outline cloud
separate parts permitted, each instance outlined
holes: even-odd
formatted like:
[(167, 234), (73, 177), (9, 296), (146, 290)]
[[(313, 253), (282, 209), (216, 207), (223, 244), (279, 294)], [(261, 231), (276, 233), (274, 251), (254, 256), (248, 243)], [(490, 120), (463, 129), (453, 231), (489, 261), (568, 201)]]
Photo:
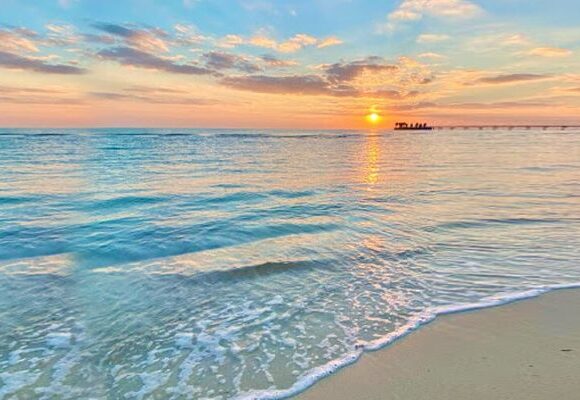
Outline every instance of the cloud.
[(347, 63), (337, 63), (326, 66), (325, 71), (328, 77), (331, 82), (342, 82), (351, 81), (358, 77), (365, 72), (370, 72), (374, 73), (383, 72), (390, 72), (398, 69), (398, 66), (390, 64), (386, 64), (382, 58), (378, 57), (369, 57), (359, 61), (355, 61)]
[(258, 72), (262, 69), (243, 57), (233, 54), (215, 51), (211, 51), (203, 55), (206, 60), (206, 66), (211, 69), (217, 70), (234, 69), (245, 72), (252, 73)]
[(318, 48), (322, 48), (339, 45), (343, 43), (343, 41), (336, 37), (333, 36), (326, 38), (319, 41), (317, 45)]
[(38, 35), (33, 31), (23, 28), (15, 28), (11, 29), (0, 29), (0, 51), (6, 51), (16, 53), (34, 53), (39, 51), (36, 39), (38, 39)]
[(284, 42), (277, 45), (276, 49), (281, 52), (286, 53), (296, 52), (304, 47), (316, 45), (319, 41), (317, 39), (309, 35), (305, 34), (298, 34)]
[(531, 42), (529, 38), (519, 33), (499, 33), (495, 31), (492, 33), (479, 35), (468, 40), (467, 45), (470, 50), (476, 52), (486, 51), (509, 47), (516, 47), (529, 46)]
[(521, 34), (513, 34), (509, 35), (506, 35), (500, 38), (502, 45), (521, 46), (526, 45), (529, 43), (529, 39), (525, 36)]
[(539, 47), (535, 48), (528, 52), (529, 55), (543, 57), (552, 58), (567, 57), (573, 54), (571, 50), (561, 48), (545, 47)]
[(411, 91), (407, 93), (402, 93), (396, 90), (378, 90), (374, 91), (365, 93), (360, 93), (361, 97), (372, 97), (385, 99), (396, 100), (400, 100), (413, 98), (421, 94), (417, 91)]
[(297, 62), (293, 60), (286, 60), (280, 59), (272, 55), (263, 55), (262, 57), (261, 55), (261, 60), (267, 65), (271, 67), (275, 67), (280, 68), (288, 67), (298, 65), (298, 62)]
[(510, 74), (491, 76), (483, 77), (476, 80), (475, 83), (492, 84), (508, 84), (526, 82), (531, 81), (535, 81), (545, 79), (551, 77), (550, 75), (540, 74), (520, 73), (515, 74)]
[(164, 88), (143, 88), (138, 91), (127, 89), (121, 92), (90, 92), (89, 96), (96, 99), (107, 101), (135, 101), (153, 104), (166, 104), (189, 105), (204, 106), (208, 105), (223, 104), (215, 100), (188, 96), (180, 96), (178, 92), (164, 90)]
[(210, 98), (192, 97), (190, 89), (176, 88), (172, 87), (136, 85), (122, 89), (121, 91), (95, 91), (88, 93), (89, 96), (96, 99), (108, 101), (135, 101), (154, 104), (197, 105), (202, 106), (210, 105), (224, 104), (223, 100), (218, 101)]
[(226, 48), (231, 48), (242, 45), (246, 45), (270, 49), (283, 53), (294, 53), (306, 47), (312, 47), (323, 48), (343, 44), (342, 40), (334, 36), (320, 39), (310, 35), (302, 33), (297, 34), (285, 40), (280, 42), (270, 37), (264, 33), (259, 33), (249, 38), (245, 38), (238, 35), (227, 35), (218, 42), (218, 46)]
[(205, 68), (189, 64), (179, 64), (169, 59), (163, 58), (143, 51), (128, 47), (115, 47), (102, 50), (96, 54), (99, 58), (117, 62), (122, 65), (137, 67), (179, 74), (198, 75), (205, 75), (210, 74), (213, 72)]
[(102, 44), (111, 45), (115, 43), (115, 39), (113, 36), (104, 34), (94, 35), (96, 34), (82, 34), (81, 36), (86, 42)]
[(0, 86), (0, 93), (4, 95), (7, 94), (21, 94), (25, 95), (34, 94), (47, 94), (51, 95), (58, 94), (63, 94), (67, 92), (58, 89), (46, 88), (36, 88), (24, 87), (4, 86)]
[(427, 53), (422, 53), (417, 56), (418, 58), (437, 59), (444, 59), (447, 57), (445, 56), (437, 53), (431, 52), (425, 52)]
[(316, 67), (319, 73), (302, 75), (298, 74), (277, 76), (264, 74), (245, 76), (229, 76), (220, 80), (221, 84), (231, 88), (260, 93), (328, 96), (377, 99), (386, 100), (402, 100), (418, 96), (422, 93), (418, 90), (423, 85), (433, 81), (432, 73), (421, 64), (408, 58), (402, 58), (395, 64), (391, 64), (381, 57), (372, 56), (359, 60), (320, 65)]
[(226, 86), (233, 88), (238, 89), (262, 93), (285, 94), (316, 95), (324, 95), (341, 97), (348, 96), (355, 96), (357, 93), (355, 89), (347, 85), (330, 85), (328, 81), (317, 75), (297, 75), (277, 77), (273, 76), (254, 75), (250, 76), (227, 77), (222, 79), (221, 83)]
[(519, 108), (540, 108), (549, 106), (549, 103), (538, 102), (516, 101), (504, 101), (506, 102), (484, 103), (463, 103), (451, 104), (444, 106), (449, 108), (474, 110), (479, 109), (496, 109)]
[(124, 89), (124, 91), (129, 92), (145, 94), (187, 94), (190, 92), (187, 90), (174, 88), (162, 87), (156, 87), (137, 85), (135, 85)]
[(77, 34), (74, 26), (68, 25), (48, 24), (45, 26), (48, 32), (44, 40), (44, 44), (49, 46), (64, 47), (75, 45), (81, 41), (83, 37)]
[(0, 103), (22, 104), (43, 105), (79, 105), (84, 103), (83, 99), (70, 98), (66, 97), (44, 96), (34, 96), (26, 95), (28, 96), (18, 97), (4, 96), (0, 93)]
[(0, 86), (0, 103), (25, 104), (78, 104), (82, 102), (81, 99), (71, 97), (67, 90), (52, 88), (40, 88), (4, 86)]
[(424, 16), (428, 16), (441, 18), (460, 19), (465, 19), (472, 18), (483, 13), (483, 10), (478, 5), (471, 1), (467, 0), (405, 0), (395, 10), (388, 15), (388, 20), (387, 29), (390, 30), (394, 29), (398, 23), (411, 22), (421, 20)]
[(175, 43), (181, 45), (186, 46), (197, 45), (209, 39), (207, 37), (199, 33), (197, 29), (194, 25), (176, 24), (174, 28), (176, 32)]
[(410, 111), (426, 109), (433, 108), (437, 107), (437, 104), (433, 102), (414, 102), (416, 103), (404, 104), (395, 104), (389, 107), (391, 108), (391, 109), (399, 111)]
[(278, 44), (275, 40), (263, 35), (257, 35), (247, 40), (243, 40), (242, 44), (250, 44), (254, 46), (268, 48), (272, 49), (276, 49), (278, 48)]
[(84, 68), (63, 64), (51, 64), (42, 60), (18, 55), (6, 52), (0, 51), (0, 67), (11, 69), (22, 70), (51, 74), (74, 75), (84, 74), (88, 71)]
[(422, 34), (417, 37), (417, 38), (416, 42), (421, 44), (426, 43), (433, 43), (445, 41), (451, 38), (447, 35), (443, 34)]
[(127, 45), (144, 51), (155, 52), (168, 52), (169, 50), (168, 46), (165, 40), (169, 36), (166, 32), (157, 28), (139, 28), (128, 26), (100, 22), (93, 24), (93, 27), (110, 35), (112, 35), (122, 39)]
[(226, 48), (231, 48), (244, 44), (245, 40), (241, 36), (237, 35), (236, 35), (231, 34), (227, 35), (218, 42), (218, 46)]
[(389, 19), (391, 20), (402, 21), (414, 21), (419, 20), (422, 18), (422, 14), (413, 10), (407, 9), (403, 9), (402, 7), (389, 14)]
[(545, 102), (519, 101), (499, 101), (501, 102), (481, 103), (477, 102), (455, 103), (444, 104), (432, 102), (422, 102), (407, 104), (394, 105), (391, 108), (401, 111), (409, 111), (426, 109), (441, 110), (470, 110), (475, 112), (477, 111), (514, 109), (529, 108), (544, 108), (553, 106), (553, 104)]

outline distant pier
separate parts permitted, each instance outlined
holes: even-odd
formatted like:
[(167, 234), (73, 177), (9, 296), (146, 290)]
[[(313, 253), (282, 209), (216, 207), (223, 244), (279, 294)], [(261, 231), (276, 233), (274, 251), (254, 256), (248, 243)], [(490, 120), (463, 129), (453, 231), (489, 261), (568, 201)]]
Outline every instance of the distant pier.
[(520, 129), (524, 130), (541, 129), (541, 130), (556, 129), (566, 130), (567, 129), (580, 129), (580, 125), (568, 125), (564, 124), (562, 125), (449, 125), (433, 126), (433, 129), (438, 130), (453, 130), (457, 129), (466, 130), (501, 130), (499, 129), (508, 130)]

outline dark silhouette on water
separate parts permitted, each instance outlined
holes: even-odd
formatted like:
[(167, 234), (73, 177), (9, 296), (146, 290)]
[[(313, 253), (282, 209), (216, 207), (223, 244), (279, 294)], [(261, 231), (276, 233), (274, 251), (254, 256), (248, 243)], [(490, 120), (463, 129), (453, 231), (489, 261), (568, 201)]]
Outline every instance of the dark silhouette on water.
[(447, 125), (435, 126), (434, 129), (441, 130), (441, 129), (452, 130), (458, 129), (467, 130), (485, 130), (483, 129), (491, 130), (508, 129), (506, 130), (521, 129), (528, 130), (537, 129), (541, 129), (545, 130), (550, 129), (559, 129), (563, 130), (570, 129), (580, 129), (580, 125), (568, 125), (565, 124), (561, 125)]
[(409, 124), (405, 122), (397, 122), (396, 121), (394, 130), (433, 130), (433, 127), (427, 125), (427, 123), (421, 123)]
[(545, 130), (550, 129), (559, 129), (563, 130), (570, 129), (580, 129), (580, 125), (565, 125), (567, 124), (559, 125), (444, 125), (430, 126), (426, 123), (418, 123), (396, 122), (394, 130), (443, 130), (441, 129), (450, 130), (460, 129), (465, 130), (482, 130), (486, 129), (490, 130), (507, 129), (507, 130), (520, 129), (528, 130), (535, 129), (541, 129)]

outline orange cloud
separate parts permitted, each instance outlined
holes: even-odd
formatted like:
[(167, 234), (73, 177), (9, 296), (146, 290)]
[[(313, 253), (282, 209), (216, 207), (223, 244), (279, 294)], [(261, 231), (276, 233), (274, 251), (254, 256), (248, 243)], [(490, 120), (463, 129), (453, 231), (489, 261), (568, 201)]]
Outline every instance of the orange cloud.
[(496, 85), (499, 84), (510, 84), (526, 82), (542, 80), (553, 77), (550, 75), (542, 74), (520, 73), (516, 73), (512, 74), (508, 74), (489, 76), (482, 77), (476, 80), (475, 83), (490, 84)]
[(468, 0), (404, 0), (395, 10), (388, 15), (389, 24), (387, 28), (394, 29), (397, 23), (415, 21), (421, 20), (425, 15), (442, 18), (471, 18), (476, 16), (482, 14), (483, 10), (476, 4)]
[(303, 33), (297, 34), (281, 42), (280, 42), (262, 33), (260, 33), (252, 37), (246, 39), (238, 35), (227, 35), (217, 42), (222, 47), (230, 48), (242, 45), (248, 45), (271, 49), (283, 53), (293, 53), (306, 47), (315, 46), (321, 48), (343, 44), (342, 40), (334, 36), (321, 39)]
[(160, 29), (154, 28), (149, 28), (145, 29), (122, 25), (107, 23), (95, 23), (92, 27), (119, 38), (127, 44), (140, 50), (154, 52), (168, 52), (169, 50), (168, 46), (165, 40), (168, 36), (166, 32)]
[(319, 48), (323, 48), (331, 46), (339, 45), (343, 43), (343, 41), (336, 37), (332, 36), (319, 41), (319, 42), (317, 46)]
[(544, 57), (551, 58), (567, 57), (572, 55), (572, 51), (567, 49), (550, 47), (539, 47), (531, 50), (528, 54), (534, 56)]
[(38, 52), (39, 50), (35, 40), (37, 37), (36, 33), (27, 29), (19, 28), (15, 29), (4, 29), (0, 30), (0, 50), (11, 52), (19, 53), (23, 52), (30, 53)]

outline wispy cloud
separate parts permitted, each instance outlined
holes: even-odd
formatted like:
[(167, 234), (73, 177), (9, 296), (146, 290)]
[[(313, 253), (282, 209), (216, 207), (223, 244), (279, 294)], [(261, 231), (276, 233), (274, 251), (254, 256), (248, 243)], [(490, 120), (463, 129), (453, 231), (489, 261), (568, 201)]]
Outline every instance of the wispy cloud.
[(308, 34), (302, 33), (297, 34), (285, 40), (281, 41), (274, 39), (266, 33), (260, 32), (253, 36), (245, 38), (239, 35), (227, 35), (217, 42), (220, 46), (226, 48), (231, 48), (243, 45), (265, 48), (277, 51), (283, 53), (293, 53), (307, 47), (316, 47), (321, 49), (332, 46), (340, 45), (344, 42), (337, 37), (333, 36), (322, 38), (317, 38)]
[(533, 49), (528, 52), (529, 55), (542, 57), (553, 58), (558, 58), (571, 56), (573, 54), (571, 50), (566, 49), (562, 48), (548, 47), (538, 47)]
[(430, 52), (425, 52), (427, 53), (422, 53), (417, 56), (418, 58), (431, 59), (439, 59), (439, 60), (447, 58), (445, 56), (438, 53)]
[(541, 80), (551, 78), (551, 75), (542, 74), (520, 73), (514, 74), (507, 74), (483, 77), (476, 80), (475, 83), (492, 84), (508, 84), (525, 82)]
[(157, 52), (168, 52), (169, 50), (168, 46), (165, 40), (169, 36), (166, 32), (158, 28), (141, 28), (100, 22), (93, 24), (93, 27), (110, 35), (120, 38), (128, 45), (144, 51)]
[(352, 87), (345, 85), (332, 86), (323, 77), (315, 75), (297, 75), (277, 77), (275, 76), (256, 75), (250, 76), (227, 77), (222, 79), (221, 83), (232, 88), (262, 93), (285, 94), (316, 95), (341, 96), (353, 96), (357, 93)]
[(83, 102), (83, 100), (70, 91), (63, 88), (54, 88), (50, 87), (44, 88), (30, 87), (0, 86), (0, 103), (23, 104), (43, 104), (47, 105), (56, 104), (79, 104)]
[(280, 68), (284, 68), (293, 66), (298, 65), (298, 62), (293, 60), (284, 60), (272, 55), (264, 55), (260, 58), (267, 66)]
[(202, 35), (194, 25), (180, 24), (175, 24), (174, 28), (176, 35), (173, 41), (178, 45), (191, 46), (197, 46), (204, 42), (208, 40), (208, 37)]
[(385, 63), (385, 60), (379, 57), (369, 57), (363, 60), (344, 63), (337, 63), (331, 64), (325, 67), (325, 71), (328, 77), (331, 82), (345, 82), (353, 80), (365, 72), (377, 73), (384, 72), (390, 72), (398, 69), (398, 66), (391, 64)]
[(177, 74), (200, 75), (205, 75), (210, 74), (214, 71), (196, 65), (177, 63), (170, 59), (164, 58), (139, 50), (129, 47), (114, 47), (102, 50), (96, 54), (98, 57), (105, 60), (115, 61), (122, 65), (137, 67), (168, 72)]
[(332, 36), (318, 41), (317, 47), (319, 48), (323, 48), (342, 44), (343, 42), (342, 40), (334, 36)]
[(449, 39), (449, 35), (443, 34), (422, 34), (417, 37), (417, 38), (416, 42), (421, 44), (426, 43), (435, 43), (445, 41)]
[(223, 103), (213, 99), (197, 97), (193, 97), (186, 91), (170, 88), (161, 87), (133, 86), (120, 91), (102, 92), (90, 92), (87, 96), (104, 101), (119, 101), (140, 102), (154, 104), (169, 104), (180, 105), (203, 106), (213, 105)]
[(0, 50), (16, 53), (34, 53), (39, 51), (37, 40), (40, 38), (34, 31), (24, 28), (13, 28), (11, 29), (0, 29)]
[(395, 29), (397, 24), (406, 23), (420, 20), (427, 16), (442, 18), (459, 19), (467, 19), (483, 14), (482, 8), (473, 2), (468, 0), (404, 0), (397, 8), (388, 15), (388, 23), (387, 28), (390, 30)]
[(233, 54), (217, 51), (211, 51), (203, 55), (206, 61), (207, 68), (215, 70), (220, 70), (235, 69), (243, 72), (254, 73), (260, 71), (261, 68), (247, 59), (243, 57)]
[(51, 74), (74, 75), (84, 74), (88, 71), (86, 69), (75, 66), (63, 64), (52, 64), (42, 60), (6, 52), (0, 51), (0, 67), (18, 70), (23, 70)]

